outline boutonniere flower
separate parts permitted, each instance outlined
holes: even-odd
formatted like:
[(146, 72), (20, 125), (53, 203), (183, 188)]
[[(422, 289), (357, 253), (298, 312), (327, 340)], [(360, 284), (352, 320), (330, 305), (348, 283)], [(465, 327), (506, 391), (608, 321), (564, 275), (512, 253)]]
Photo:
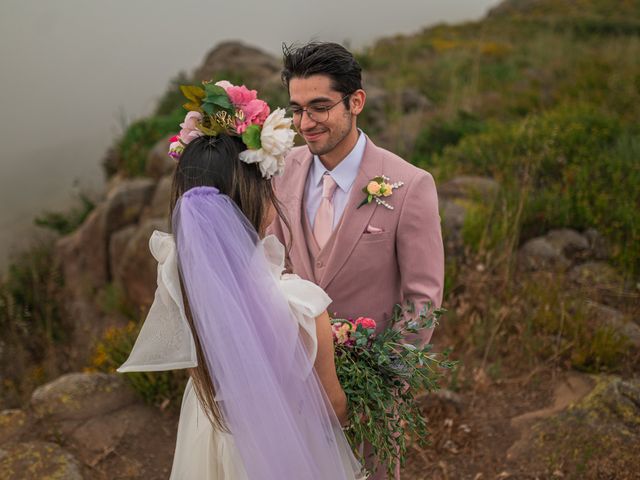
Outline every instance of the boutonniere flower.
[(357, 208), (370, 203), (373, 201), (382, 206), (393, 211), (394, 207), (386, 202), (384, 198), (391, 196), (394, 190), (404, 185), (402, 181), (391, 183), (389, 178), (383, 175), (372, 178), (362, 190), (366, 196)]

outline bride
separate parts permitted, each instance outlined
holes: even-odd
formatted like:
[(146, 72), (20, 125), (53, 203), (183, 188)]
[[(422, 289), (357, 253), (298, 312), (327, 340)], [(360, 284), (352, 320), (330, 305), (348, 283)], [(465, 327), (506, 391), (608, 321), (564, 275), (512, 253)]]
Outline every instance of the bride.
[[(270, 177), (283, 171), (285, 154), (292, 147), (294, 135), (282, 109), (270, 113), (252, 91), (222, 81), (199, 90), (183, 91), (194, 103), (169, 153), (178, 160), (173, 182), (171, 221), (173, 234), (155, 231), (150, 240), (151, 252), (158, 261), (158, 285), (154, 301), (128, 360), (117, 371), (124, 372), (189, 368), (190, 376), (182, 402), (171, 479), (254, 480), (351, 480), (364, 478), (340, 427), (347, 417), (346, 397), (338, 381), (334, 365), (332, 335), (326, 308), (331, 301), (320, 288), (293, 275), (284, 274), (285, 247), (273, 236), (264, 238), (265, 227), (281, 212), (271, 186)], [(215, 97), (222, 110), (201, 107)], [(239, 133), (253, 130), (253, 139)], [(231, 109), (219, 97), (227, 95)]]

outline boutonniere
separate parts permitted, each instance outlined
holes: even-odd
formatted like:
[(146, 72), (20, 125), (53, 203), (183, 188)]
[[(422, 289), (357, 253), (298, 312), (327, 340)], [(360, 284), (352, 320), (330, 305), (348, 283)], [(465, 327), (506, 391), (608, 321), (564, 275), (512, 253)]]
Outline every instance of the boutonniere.
[(374, 201), (378, 204), (383, 206), (388, 209), (393, 210), (394, 208), (383, 199), (390, 196), (393, 194), (393, 190), (399, 188), (405, 184), (401, 180), (400, 182), (390, 183), (390, 179), (383, 175), (372, 178), (362, 190), (366, 196), (357, 208), (370, 203)]

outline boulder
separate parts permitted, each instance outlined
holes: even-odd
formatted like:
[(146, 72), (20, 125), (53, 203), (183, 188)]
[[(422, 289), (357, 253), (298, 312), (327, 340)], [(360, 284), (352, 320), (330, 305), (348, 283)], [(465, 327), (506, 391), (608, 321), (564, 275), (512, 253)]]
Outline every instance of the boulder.
[(451, 198), (462, 198), (474, 200), (492, 201), (500, 188), (499, 183), (493, 179), (488, 177), (472, 176), (458, 176), (438, 186), (438, 193), (439, 197), (450, 199)]
[(578, 285), (585, 288), (618, 289), (622, 290), (624, 287), (624, 280), (618, 272), (609, 263), (598, 261), (592, 261), (580, 264), (572, 268), (569, 273), (569, 278)]
[(82, 480), (81, 468), (75, 457), (56, 444), (48, 442), (33, 441), (31, 442), (19, 443), (5, 447), (4, 454), (0, 458), (0, 480), (36, 480), (49, 479)]
[(611, 256), (611, 249), (610, 245), (604, 237), (596, 230), (592, 228), (588, 228), (583, 234), (588, 241), (592, 257), (597, 260), (608, 260)]
[(127, 245), (138, 229), (138, 225), (130, 225), (112, 234), (109, 240), (109, 261), (110, 271), (112, 278), (118, 278), (117, 272), (119, 272)]
[(581, 258), (585, 258), (588, 254), (589, 248), (589, 242), (587, 238), (576, 231), (571, 229), (556, 229), (548, 232), (545, 237), (547, 242), (567, 259), (573, 260)]
[(464, 254), (464, 244), (462, 232), (467, 211), (465, 204), (461, 201), (457, 200), (448, 200), (444, 199), (439, 202), (440, 215), (442, 220), (443, 238), (445, 249), (447, 256), (451, 255), (458, 256)]
[(8, 441), (16, 438), (28, 428), (29, 424), (28, 418), (24, 411), (17, 409), (0, 411), (0, 445)]
[(257, 48), (249, 46), (237, 41), (227, 41), (219, 44), (208, 53), (203, 63), (194, 73), (194, 81), (199, 82), (218, 77), (221, 72), (232, 72), (241, 77), (253, 88), (259, 88), (260, 81), (270, 78), (279, 73), (282, 67), (279, 59)]
[(62, 376), (51, 382), (37, 388), (31, 396), (30, 406), (36, 419), (52, 422), (77, 422), (113, 412), (137, 401), (135, 393), (126, 383), (123, 376), (101, 373), (71, 373)]
[(75, 448), (79, 459), (88, 464), (94, 464), (105, 452), (114, 450), (122, 441), (145, 433), (147, 427), (157, 421), (158, 412), (154, 409), (145, 405), (135, 404), (107, 414), (91, 418), (73, 431), (68, 439)]
[(518, 264), (528, 270), (546, 270), (565, 269), (570, 266), (570, 261), (563, 255), (562, 251), (555, 246), (545, 237), (537, 237), (526, 242), (520, 249), (518, 253)]
[(434, 104), (415, 88), (405, 88), (400, 95), (401, 108), (404, 113), (409, 113), (417, 111), (423, 111), (429, 109)]
[(146, 220), (150, 218), (164, 218), (168, 217), (171, 198), (172, 189), (173, 175), (166, 175), (160, 179), (156, 187), (151, 201), (143, 213), (142, 218)]
[(168, 231), (168, 222), (166, 218), (153, 218), (143, 222), (132, 235), (127, 244), (114, 277), (115, 281), (122, 286), (127, 298), (137, 305), (150, 306), (153, 300), (156, 287), (157, 263), (151, 254), (149, 248), (149, 239), (154, 230)]
[(509, 450), (508, 457), (532, 478), (549, 478), (556, 471), (566, 478), (582, 478), (586, 479), (607, 478), (626, 479), (637, 478), (637, 447), (640, 443), (640, 380), (606, 376), (598, 376), (593, 390), (581, 400), (564, 410), (533, 425)]
[(169, 143), (171, 136), (167, 136), (156, 143), (149, 153), (147, 159), (145, 166), (145, 175), (154, 179), (158, 179), (168, 174), (172, 174), (176, 166), (176, 161), (168, 155)]
[[(65, 297), (73, 300), (88, 297), (94, 295), (97, 289), (103, 286), (108, 281), (107, 248), (107, 231), (106, 227), (107, 207), (106, 203), (101, 203), (91, 212), (83, 224), (74, 232), (58, 240), (56, 245), (57, 255), (62, 268), (66, 293)], [(74, 314), (73, 310), (69, 313)]]
[(143, 209), (149, 202), (155, 188), (155, 181), (148, 178), (138, 178), (134, 179), (129, 179), (122, 182), (109, 192), (105, 205), (106, 210), (105, 227), (107, 236), (116, 231), (126, 226), (137, 222)]
[(595, 319), (600, 323), (609, 327), (616, 332), (626, 337), (635, 348), (640, 348), (640, 327), (630, 320), (626, 318), (623, 313), (613, 308), (594, 302), (587, 302), (587, 314), (591, 317)]

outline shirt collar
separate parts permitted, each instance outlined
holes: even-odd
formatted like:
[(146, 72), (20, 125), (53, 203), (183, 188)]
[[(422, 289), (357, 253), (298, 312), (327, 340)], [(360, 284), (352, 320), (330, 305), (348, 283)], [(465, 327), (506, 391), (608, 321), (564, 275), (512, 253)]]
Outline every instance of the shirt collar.
[(339, 188), (345, 192), (349, 191), (357, 176), (364, 152), (366, 144), (366, 137), (362, 131), (358, 128), (359, 134), (357, 142), (350, 152), (332, 171), (328, 171), (322, 163), (317, 155), (314, 155), (311, 176), (312, 174), (312, 185), (316, 186), (320, 186), (323, 176), (327, 171), (332, 176)]

